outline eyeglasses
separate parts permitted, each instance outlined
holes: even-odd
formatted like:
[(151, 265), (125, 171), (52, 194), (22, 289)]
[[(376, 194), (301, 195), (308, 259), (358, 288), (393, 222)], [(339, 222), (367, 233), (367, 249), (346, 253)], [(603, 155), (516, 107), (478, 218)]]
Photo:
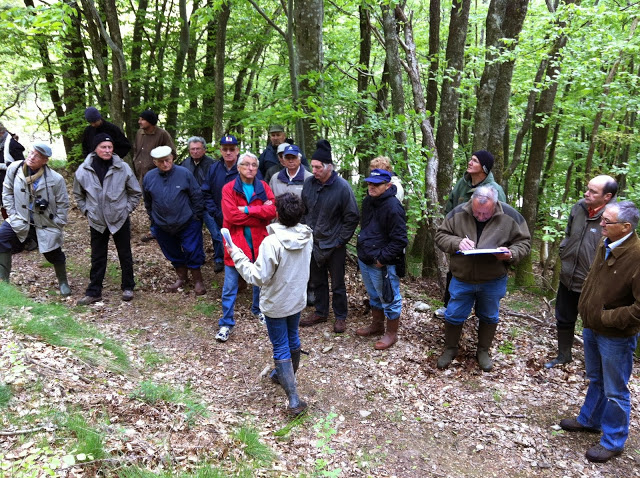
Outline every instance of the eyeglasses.
[(599, 222), (606, 224), (604, 225), (621, 224), (626, 224), (629, 222), (627, 221), (609, 221), (609, 220), (605, 218), (601, 218), (601, 221)]
[(244, 162), (239, 165), (240, 166), (241, 166), (249, 168), (258, 168), (258, 164), (254, 163), (244, 163)]

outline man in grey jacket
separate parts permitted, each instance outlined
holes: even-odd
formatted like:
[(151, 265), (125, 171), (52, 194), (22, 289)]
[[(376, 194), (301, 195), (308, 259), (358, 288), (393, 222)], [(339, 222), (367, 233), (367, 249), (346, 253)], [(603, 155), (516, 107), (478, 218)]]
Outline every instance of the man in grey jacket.
[(33, 147), (26, 160), (13, 162), (9, 167), (3, 185), (2, 199), (9, 218), (0, 225), (0, 279), (8, 282), (11, 269), (11, 251), (23, 250), (27, 239), (35, 240), (40, 251), (55, 269), (61, 295), (68, 297), (71, 293), (66, 272), (66, 256), (62, 250), (63, 238), (63, 228), (67, 221), (69, 202), (66, 185), (63, 177), (47, 165), (52, 153), (51, 146), (38, 141)]
[(560, 248), (561, 271), (556, 300), (555, 311), (557, 326), (558, 353), (556, 358), (545, 364), (546, 369), (558, 365), (572, 362), (572, 355), (571, 350), (574, 338), (574, 331), (578, 313), (578, 305), (583, 283), (592, 264), (597, 246), (601, 239), (601, 227), (600, 222), (602, 214), (606, 205), (615, 200), (618, 187), (617, 183), (611, 176), (601, 175), (595, 177), (589, 182), (583, 198), (572, 207), (568, 220), (565, 237), (561, 243)]
[(101, 300), (104, 275), (106, 271), (109, 237), (112, 236), (117, 250), (122, 274), (121, 287), (123, 301), (132, 300), (134, 285), (133, 260), (131, 250), (131, 230), (129, 216), (138, 204), (142, 196), (141, 188), (131, 168), (117, 155), (113, 153), (114, 141), (107, 133), (100, 133), (94, 137), (94, 152), (90, 153), (76, 171), (73, 187), (73, 193), (79, 209), (88, 219), (91, 238), (91, 261), (90, 282), (84, 297), (78, 301), (78, 305), (88, 305)]

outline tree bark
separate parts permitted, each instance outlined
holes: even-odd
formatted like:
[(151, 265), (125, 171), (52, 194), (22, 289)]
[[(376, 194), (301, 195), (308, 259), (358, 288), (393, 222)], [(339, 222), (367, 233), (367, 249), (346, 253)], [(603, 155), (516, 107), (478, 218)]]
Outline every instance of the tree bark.
[(177, 114), (185, 60), (189, 46), (189, 21), (187, 15), (186, 0), (179, 0), (180, 32), (179, 42), (175, 60), (169, 98), (169, 103), (167, 111), (167, 119), (164, 127), (172, 138), (176, 138), (177, 128)]
[[(366, 124), (368, 111), (367, 101), (370, 70), (371, 49), (372, 45), (371, 38), (370, 10), (364, 3), (360, 3), (358, 7), (359, 11), (359, 61), (357, 71), (357, 88), (359, 100), (356, 114), (355, 123), (356, 130), (360, 128)], [(369, 135), (362, 133), (358, 134), (358, 142), (356, 146), (356, 155), (358, 158), (358, 168), (359, 174), (364, 175), (368, 174), (369, 164), (369, 159), (366, 154), (371, 144)]]
[[(141, 62), (143, 50), (143, 37), (146, 15), (148, 7), (148, 0), (139, 0), (138, 9), (136, 12), (132, 37), (132, 47), (130, 63), (130, 73), (136, 77), (140, 77)], [(141, 102), (141, 79), (132, 80), (131, 89), (131, 102), (132, 114), (138, 114)], [(135, 133), (135, 121), (138, 117), (132, 117), (127, 119), (130, 126), (127, 132), (132, 138)]]
[(215, 49), (215, 71), (214, 75), (215, 83), (214, 112), (213, 122), (214, 140), (220, 139), (225, 132), (223, 126), (224, 102), (225, 95), (224, 80), (226, 57), (226, 39), (228, 22), (230, 17), (231, 9), (230, 2), (225, 2), (218, 17)]

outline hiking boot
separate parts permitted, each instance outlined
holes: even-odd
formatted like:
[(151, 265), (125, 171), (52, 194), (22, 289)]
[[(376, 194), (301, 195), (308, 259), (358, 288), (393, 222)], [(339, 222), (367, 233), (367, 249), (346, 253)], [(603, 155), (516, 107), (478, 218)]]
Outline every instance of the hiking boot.
[(315, 325), (320, 323), (327, 322), (328, 318), (318, 315), (314, 312), (312, 312), (304, 317), (304, 318), (300, 320), (299, 325), (301, 327), (307, 327)]
[(374, 346), (375, 350), (385, 350), (387, 349), (397, 342), (397, 333), (400, 321), (399, 318), (394, 320), (387, 319), (386, 331), (379, 341), (378, 340)]
[(141, 241), (145, 243), (148, 242), (155, 240), (156, 240), (155, 236), (151, 233), (145, 234), (147, 235), (142, 236)]
[(373, 336), (378, 336), (384, 334), (385, 330), (385, 317), (383, 309), (373, 308), (371, 309), (372, 319), (371, 324), (365, 327), (358, 328), (356, 331), (356, 335), (364, 337)]
[(566, 418), (561, 420), (559, 424), (562, 429), (569, 432), (578, 432), (597, 433), (601, 433), (600, 429), (593, 427), (588, 427), (583, 425), (578, 422), (576, 418)]
[(219, 329), (218, 333), (216, 334), (215, 339), (220, 342), (226, 342), (229, 338), (229, 337), (232, 332), (233, 328), (226, 326), (221, 326)]
[(85, 296), (81, 299), (78, 300), (76, 304), (78, 305), (85, 306), (98, 302), (102, 300), (102, 297)]
[(614, 451), (606, 449), (605, 447), (600, 444), (598, 444), (588, 449), (585, 456), (590, 462), (603, 463), (607, 462), (612, 458), (621, 454), (623, 450)]
[(125, 301), (130, 301), (133, 299), (134, 295), (133, 291), (131, 290), (124, 290), (122, 293), (122, 300)]
[(557, 329), (558, 354), (556, 358), (545, 364), (545, 368), (551, 368), (558, 365), (569, 363), (572, 361), (572, 355), (571, 351), (574, 338), (574, 328), (569, 329)]
[(185, 285), (188, 279), (188, 269), (184, 265), (179, 267), (175, 267), (176, 275), (177, 273), (178, 279), (172, 285), (168, 286), (167, 292), (174, 293), (176, 292)]
[(334, 333), (344, 333), (346, 330), (346, 320), (344, 319), (336, 319), (334, 323), (334, 325), (333, 329)]
[(497, 327), (497, 324), (488, 324), (480, 321), (478, 329), (478, 340), (476, 357), (480, 368), (484, 371), (487, 372), (491, 371), (493, 367), (493, 363), (489, 355), (489, 351), (494, 338)]
[(444, 369), (448, 367), (458, 354), (458, 345), (464, 324), (455, 325), (445, 322), (445, 349), (437, 361), (437, 367), (440, 369)]
[(201, 296), (206, 294), (206, 290), (204, 284), (201, 269), (199, 268), (197, 269), (191, 269), (191, 273), (194, 283), (194, 290), (196, 296)]

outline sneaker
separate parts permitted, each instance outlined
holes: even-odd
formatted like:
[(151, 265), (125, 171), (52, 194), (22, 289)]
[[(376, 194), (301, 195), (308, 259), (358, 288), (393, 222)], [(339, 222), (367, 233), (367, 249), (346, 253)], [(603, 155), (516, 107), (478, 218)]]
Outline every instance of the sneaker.
[(217, 273), (221, 272), (224, 270), (225, 266), (223, 262), (215, 262), (214, 265), (214, 272)]
[(130, 301), (133, 299), (134, 295), (133, 291), (131, 290), (124, 290), (122, 294), (122, 300), (125, 301)]
[(101, 297), (85, 296), (84, 298), (80, 299), (77, 301), (77, 305), (81, 305), (83, 306), (92, 304), (101, 301), (102, 299)]
[(266, 320), (265, 315), (261, 312), (253, 315), (259, 320), (259, 321), (262, 325), (266, 325)]
[(216, 334), (215, 339), (220, 342), (226, 342), (229, 338), (230, 335), (233, 329), (227, 326), (221, 326), (219, 329), (218, 333)]
[(434, 317), (438, 319), (444, 319), (445, 317), (446, 308), (445, 307), (441, 307), (441, 308), (436, 309), (434, 313)]

